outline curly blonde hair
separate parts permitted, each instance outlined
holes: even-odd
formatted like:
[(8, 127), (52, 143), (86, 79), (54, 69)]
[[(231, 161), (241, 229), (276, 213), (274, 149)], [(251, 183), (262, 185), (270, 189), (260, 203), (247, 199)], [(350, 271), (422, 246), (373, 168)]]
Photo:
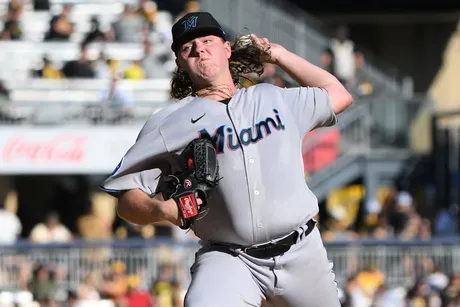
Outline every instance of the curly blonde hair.
[[(238, 35), (235, 40), (231, 41), (231, 56), (229, 60), (229, 67), (233, 82), (235, 86), (240, 87), (242, 79), (247, 79), (246, 75), (256, 73), (259, 77), (264, 71), (264, 64), (262, 59), (268, 55), (267, 51), (260, 49), (248, 35)], [(193, 84), (190, 78), (186, 72), (180, 68), (176, 68), (171, 81), (170, 92), (171, 98), (179, 100), (189, 96), (196, 96), (196, 92)]]

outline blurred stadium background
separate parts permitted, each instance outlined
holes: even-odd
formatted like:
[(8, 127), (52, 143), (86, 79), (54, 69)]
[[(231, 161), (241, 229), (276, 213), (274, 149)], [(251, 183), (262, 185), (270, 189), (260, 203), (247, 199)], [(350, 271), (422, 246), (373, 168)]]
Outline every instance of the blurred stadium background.
[[(460, 306), (459, 170), (460, 77), (460, 3), (453, 1), (406, 4), (383, 1), (369, 3), (256, 0), (114, 0), (0, 0), (0, 186), (0, 306), (79, 306), (180, 307), (189, 281), (189, 271), (197, 246), (196, 237), (165, 224), (140, 227), (127, 223), (116, 216), (114, 199), (97, 189), (133, 142), (139, 130), (150, 115), (171, 103), (168, 97), (169, 78), (175, 66), (170, 49), (170, 27), (181, 15), (190, 11), (204, 10), (212, 12), (232, 36), (245, 30), (267, 37), (332, 72), (348, 87), (355, 97), (355, 104), (342, 115), (336, 127), (312, 132), (304, 140), (305, 179), (319, 198), (321, 211), (318, 218), (329, 256), (333, 260), (343, 306), (367, 307), (372, 306)], [(292, 86), (292, 80), (272, 66), (267, 66), (264, 74), (253, 82), (268, 82), (281, 86)]]

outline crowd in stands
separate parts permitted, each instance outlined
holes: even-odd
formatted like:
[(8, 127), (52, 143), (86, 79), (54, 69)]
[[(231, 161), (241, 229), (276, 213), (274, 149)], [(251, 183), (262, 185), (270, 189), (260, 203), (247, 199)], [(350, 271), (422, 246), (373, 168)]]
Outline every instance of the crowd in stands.
[[(114, 253), (108, 248), (86, 248), (80, 254), (79, 266), (81, 281), (77, 286), (68, 282), (74, 262), (64, 257), (48, 255), (42, 263), (39, 258), (27, 257), (27, 251), (10, 258), (8, 253), (2, 256), (3, 266), (0, 270), (0, 289), (10, 285), (14, 279), (14, 285), (25, 293), (30, 293), (34, 299), (41, 302), (43, 306), (57, 306), (66, 300), (81, 301), (83, 307), (85, 302), (96, 299), (101, 302), (108, 300), (117, 302), (118, 306), (142, 306), (175, 307), (180, 306), (187, 287), (186, 266), (183, 250), (165, 246), (155, 250), (159, 268), (155, 278), (147, 278), (146, 270), (153, 270), (145, 262), (140, 249), (130, 249), (131, 258)], [(395, 239), (399, 241), (427, 240), (433, 237), (452, 236), (457, 233), (456, 218), (447, 210), (441, 210), (431, 218), (425, 215), (410, 192), (392, 187), (368, 203), (358, 202), (357, 206), (354, 200), (363, 198), (359, 188), (351, 186), (344, 192), (348, 198), (332, 193), (326, 206), (327, 214), (317, 218), (325, 242), (353, 242), (360, 238), (378, 240)], [(344, 275), (339, 285), (343, 306), (371, 306), (456, 306), (460, 299), (460, 289), (459, 276), (456, 272), (441, 270), (436, 259), (428, 255), (415, 257), (405, 256), (392, 264), (388, 263), (382, 268), (379, 263), (361, 263), (358, 255), (349, 254), (346, 261), (337, 264)], [(197, 239), (192, 232), (186, 233), (167, 224), (136, 226), (116, 217), (112, 221), (108, 216), (96, 210), (91, 210), (76, 219), (77, 231), (73, 233), (69, 227), (63, 224), (56, 213), (51, 212), (44, 221), (34, 226), (26, 239), (36, 244), (71, 243), (77, 239), (89, 240), (126, 239), (171, 239), (176, 241), (196, 243)], [(3, 244), (13, 244), (21, 232), (21, 223), (14, 213), (4, 208), (0, 213), (0, 238)], [(400, 276), (412, 276), (413, 283), (389, 287), (384, 272), (392, 267), (400, 271)], [(364, 212), (364, 216), (359, 219), (358, 212)]]
[[(24, 257), (18, 256), (5, 265), (11, 267), (19, 275), (18, 286), (20, 290), (12, 291), (5, 290), (0, 293), (0, 306), (11, 306), (6, 304), (8, 300), (16, 302), (20, 306), (56, 307), (61, 306), (86, 306), (167, 307), (176, 307), (183, 306), (185, 291), (184, 283), (180, 278), (184, 275), (183, 270), (172, 264), (167, 263), (160, 266), (157, 276), (148, 281), (141, 270), (128, 269), (125, 261), (116, 260), (103, 267), (98, 267), (92, 270), (86, 269), (79, 284), (75, 287), (69, 286), (66, 282), (66, 277), (71, 268), (59, 263), (33, 264)], [(26, 304), (26, 302), (35, 302), (39, 305)]]
[[(57, 63), (45, 53), (41, 62), (31, 69), (31, 76), (50, 79), (71, 78), (122, 78), (126, 79), (169, 78), (175, 66), (173, 55), (169, 50), (170, 34), (163, 30), (159, 33), (156, 29), (156, 20), (158, 13), (156, 2), (148, 0), (139, 0), (138, 6), (124, 5), (123, 10), (115, 21), (102, 27), (99, 18), (96, 14), (89, 19), (90, 27), (79, 42), (80, 46), (80, 58), (63, 63)], [(357, 95), (364, 96), (373, 95), (375, 88), (362, 72), (366, 64), (363, 53), (356, 49), (353, 42), (349, 38), (347, 27), (339, 27), (335, 37), (331, 38), (329, 47), (324, 51), (320, 65), (335, 75), (351, 90)], [(98, 58), (90, 59), (87, 53), (87, 46), (94, 42), (105, 42), (136, 43), (144, 45), (144, 54), (142, 59), (132, 61), (128, 63), (121, 63), (117, 59), (108, 58), (102, 49)], [(43, 42), (64, 42), (69, 41), (76, 30), (69, 17), (72, 12), (72, 5), (64, 4), (60, 13), (54, 14), (50, 13), (49, 27), (43, 37)], [(22, 0), (10, 0), (8, 8), (8, 14), (4, 23), (0, 38), (4, 40), (22, 40), (21, 18), (24, 10), (24, 4)], [(271, 67), (267, 67), (268, 71), (258, 82), (268, 82), (281, 86), (290, 86), (291, 80), (283, 73)], [(170, 17), (171, 24), (186, 13), (200, 10), (199, 1), (185, 1), (184, 10), (178, 14)], [(153, 34), (160, 34), (161, 39), (155, 39)]]
[[(0, 306), (9, 306), (5, 302), (23, 302), (22, 306), (32, 306), (25, 303), (33, 300), (42, 306), (102, 306), (151, 307), (172, 307), (181, 306), (188, 280), (185, 273), (187, 269), (185, 265), (183, 251), (176, 251), (168, 246), (158, 246), (155, 250), (155, 268), (148, 264), (148, 255), (144, 255), (141, 249), (131, 248), (125, 251), (114, 251), (109, 247), (95, 247), (82, 249), (76, 258), (60, 255), (58, 250), (55, 255), (50, 244), (62, 244), (71, 243), (78, 239), (89, 240), (102, 240), (135, 238), (140, 239), (160, 238), (195, 243), (197, 239), (192, 232), (185, 233), (177, 228), (169, 225), (160, 225), (139, 227), (117, 218), (112, 224), (107, 217), (93, 210), (79, 217), (76, 222), (78, 231), (74, 233), (62, 223), (57, 213), (51, 211), (44, 220), (34, 226), (25, 240), (35, 244), (46, 244), (47, 248), (40, 255), (40, 250), (35, 251), (36, 255), (32, 256), (28, 250), (6, 250), (0, 256), (2, 264), (0, 271)], [(6, 209), (0, 209), (0, 243), (4, 247), (15, 243), (20, 236), (22, 224), (15, 214)], [(75, 276), (74, 270), (78, 270), (79, 284), (70, 284), (70, 275)], [(157, 270), (156, 274), (152, 276), (152, 270)]]
[(447, 274), (435, 268), (425, 275), (420, 277), (413, 285), (406, 287), (397, 287), (389, 288), (385, 282), (385, 277), (382, 271), (375, 267), (370, 266), (365, 269), (350, 277), (347, 282), (341, 290), (341, 301), (343, 307), (367, 307), (371, 306), (380, 307), (394, 306), (403, 307), (452, 307), (459, 306), (460, 302), (460, 275), (457, 273)]
[[(325, 242), (352, 241), (356, 239), (391, 240), (396, 239), (400, 241), (427, 240), (434, 238), (455, 236), (458, 232), (457, 216), (448, 208), (437, 208), (435, 213), (418, 204), (410, 192), (393, 187), (382, 187), (374, 198), (367, 202), (364, 201), (364, 188), (360, 185), (351, 185), (332, 191), (326, 200), (324, 206), (317, 217), (323, 238)], [(75, 225), (64, 225), (57, 212), (50, 212), (43, 221), (37, 223), (25, 237), (22, 231), (22, 225), (14, 210), (5, 206), (0, 207), (0, 244), (12, 244), (18, 239), (28, 239), (32, 242), (41, 243), (56, 243), (69, 242), (75, 239), (99, 240), (112, 239), (141, 238), (148, 239), (157, 237), (180, 240), (196, 240), (192, 232), (185, 234), (176, 227), (172, 227), (168, 224), (158, 224), (141, 227), (129, 223), (118, 217), (112, 209), (102, 211), (92, 204), (87, 212), (77, 217), (72, 221)]]
[[(366, 203), (362, 201), (363, 187), (358, 185), (343, 188), (332, 193), (326, 204), (327, 212), (327, 218), (319, 224), (324, 242), (353, 242), (357, 240), (394, 240), (398, 242), (421, 242), (443, 237), (455, 237), (458, 233), (458, 217), (448, 208), (436, 208), (435, 214), (430, 215), (432, 211), (426, 208), (427, 204), (417, 203), (412, 193), (401, 188), (393, 187), (382, 189), (380, 195)], [(346, 281), (341, 285), (342, 306), (352, 307), (357, 306), (400, 306), (449, 307), (458, 306), (460, 302), (460, 275), (449, 268), (440, 269), (439, 264), (445, 264), (443, 260), (426, 255), (422, 251), (419, 255), (414, 248), (415, 254), (408, 252), (406, 256), (401, 253), (396, 257), (390, 252), (384, 263), (364, 262), (359, 262), (364, 260), (354, 253), (349, 254), (346, 262), (340, 263), (345, 271)], [(397, 271), (399, 275), (411, 277), (412, 283), (390, 288), (384, 271)]]
[(362, 185), (351, 185), (331, 192), (325, 204), (327, 217), (320, 223), (324, 241), (328, 242), (353, 240), (358, 239), (385, 240), (414, 241), (419, 240), (423, 241), (443, 237), (453, 237), (458, 234), (459, 228), (457, 210), (456, 206), (450, 207), (441, 207), (435, 204), (427, 202), (423, 197), (418, 202), (411, 192), (395, 186), (380, 188), (376, 196), (367, 202), (364, 201), (364, 189)]
[[(57, 64), (48, 55), (44, 54), (42, 63), (39, 63), (40, 68), (31, 70), (31, 76), (50, 79), (71, 78), (103, 78), (120, 77), (128, 79), (140, 79), (170, 76), (171, 70), (165, 67), (165, 63), (171, 60), (171, 52), (156, 51), (152, 43), (152, 33), (155, 33), (155, 19), (158, 12), (155, 2), (141, 0), (138, 6), (126, 5), (117, 20), (107, 27), (107, 29), (103, 29), (97, 15), (93, 15), (90, 19), (90, 30), (84, 34), (80, 43), (80, 55), (79, 59)], [(97, 59), (89, 59), (87, 52), (87, 46), (95, 42), (139, 43), (144, 45), (144, 55), (141, 59), (121, 65), (116, 59), (107, 58), (103, 51)], [(54, 15), (50, 14), (49, 28), (44, 35), (43, 42), (69, 42), (72, 35), (76, 30), (69, 17), (72, 12), (72, 4), (65, 4), (59, 14)], [(21, 0), (11, 0), (8, 9), (8, 16), (4, 23), (0, 38), (4, 40), (22, 40), (21, 17), (24, 5)]]
[[(139, 0), (139, 5), (125, 4), (121, 13), (112, 23), (102, 26), (97, 11), (92, 15), (89, 21), (90, 26), (88, 31), (83, 34), (80, 44), (80, 58), (69, 62), (56, 64), (47, 54), (43, 54), (43, 60), (38, 69), (31, 69), (32, 76), (49, 79), (70, 78), (103, 78), (120, 77), (128, 79), (137, 79), (170, 77), (173, 66), (165, 67), (168, 61), (173, 60), (169, 47), (170, 41), (170, 34), (165, 30), (157, 29), (157, 17), (159, 13), (155, 2), (148, 0)], [(115, 59), (107, 58), (102, 49), (98, 59), (89, 59), (87, 53), (87, 46), (96, 42), (136, 43), (144, 45), (144, 55), (141, 59), (128, 63), (120, 63)], [(42, 42), (69, 42), (77, 30), (70, 17), (73, 8), (73, 4), (64, 4), (58, 14), (49, 13), (49, 22), (48, 29), (43, 36)], [(23, 31), (21, 27), (25, 4), (24, 0), (10, 0), (7, 11), (0, 34), (0, 40), (9, 40), (18, 41), (23, 40)], [(184, 10), (179, 15), (173, 16), (167, 12), (162, 12), (171, 26), (173, 22), (188, 12), (200, 10), (199, 1), (185, 1)], [(158, 44), (159, 48), (155, 48), (154, 44)]]
[[(42, 53), (41, 58), (32, 61), (27, 73), (27, 78), (36, 78), (52, 80), (63, 79), (69, 80), (86, 79), (113, 80), (100, 94), (101, 106), (93, 107), (81, 116), (90, 117), (95, 122), (105, 119), (113, 120), (130, 119), (134, 116), (133, 107), (135, 103), (132, 95), (118, 86), (120, 80), (143, 80), (161, 78), (169, 79), (175, 67), (174, 56), (170, 49), (171, 38), (170, 29), (175, 20), (186, 13), (200, 10), (199, 1), (184, 1), (183, 10), (176, 15), (167, 11), (159, 11), (156, 2), (149, 0), (139, 0), (137, 5), (131, 4), (124, 4), (121, 12), (108, 21), (106, 17), (112, 13), (85, 10), (83, 15), (80, 3), (76, 14), (73, 8), (79, 5), (65, 4), (52, 7), (48, 1), (36, 1), (34, 14), (46, 13), (50, 23), (38, 42), (63, 43), (77, 43), (79, 47), (78, 56), (72, 59), (57, 59), (50, 54)], [(32, 19), (40, 16), (30, 15), (25, 16), (27, 4), (22, 0), (10, 0), (2, 24), (0, 22), (0, 41), (30, 41), (30, 37), (26, 35), (26, 29), (21, 28), (26, 24), (34, 23)], [(20, 123), (23, 118), (17, 115), (13, 104), (6, 103), (14, 97), (5, 82), (0, 79), (0, 120), (11, 123), (16, 122)], [(136, 46), (142, 46), (143, 51), (140, 56), (131, 49), (129, 59), (120, 59), (107, 53), (105, 42)], [(99, 46), (98, 54), (90, 53), (91, 48), (98, 48), (94, 46)], [(11, 78), (9, 74), (6, 67), (3, 78)], [(81, 26), (86, 22), (88, 27)]]

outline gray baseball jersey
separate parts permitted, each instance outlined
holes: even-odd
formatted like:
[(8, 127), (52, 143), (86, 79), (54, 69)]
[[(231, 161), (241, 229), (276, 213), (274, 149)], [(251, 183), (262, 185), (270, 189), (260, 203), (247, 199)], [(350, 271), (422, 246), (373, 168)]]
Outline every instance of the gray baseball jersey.
[(204, 241), (232, 243), (246, 246), (264, 243), (293, 231), (317, 214), (318, 210), (317, 199), (305, 184), (301, 145), (305, 134), (315, 128), (334, 125), (337, 120), (326, 91), (320, 88), (306, 87), (284, 89), (268, 84), (261, 84), (239, 90), (227, 104), (203, 98), (187, 99), (164, 109), (155, 115), (145, 124), (135, 144), (131, 147), (113, 173), (103, 184), (102, 188), (110, 192), (138, 188), (150, 194), (155, 191), (160, 169), (165, 171), (166, 165), (174, 165), (174, 153), (180, 153), (191, 140), (197, 137), (207, 135), (211, 137), (217, 150), (222, 180), (209, 202), (209, 213), (192, 227), (196, 235)]

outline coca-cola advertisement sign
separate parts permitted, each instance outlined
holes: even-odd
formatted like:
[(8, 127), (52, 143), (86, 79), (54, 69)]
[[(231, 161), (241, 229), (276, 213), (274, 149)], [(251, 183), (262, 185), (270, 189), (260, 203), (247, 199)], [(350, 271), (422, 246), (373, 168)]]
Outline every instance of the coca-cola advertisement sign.
[(133, 125), (133, 127), (122, 126), (118, 127), (53, 127), (7, 127), (0, 129), (0, 174), (94, 174), (101, 175), (110, 174), (135, 141), (140, 128)]
[(12, 137), (5, 145), (3, 151), (3, 159), (5, 163), (20, 161), (36, 163), (63, 163), (81, 163), (85, 158), (87, 138), (86, 136), (78, 135), (57, 135), (50, 138), (40, 139), (33, 139), (23, 134), (19, 134)]

